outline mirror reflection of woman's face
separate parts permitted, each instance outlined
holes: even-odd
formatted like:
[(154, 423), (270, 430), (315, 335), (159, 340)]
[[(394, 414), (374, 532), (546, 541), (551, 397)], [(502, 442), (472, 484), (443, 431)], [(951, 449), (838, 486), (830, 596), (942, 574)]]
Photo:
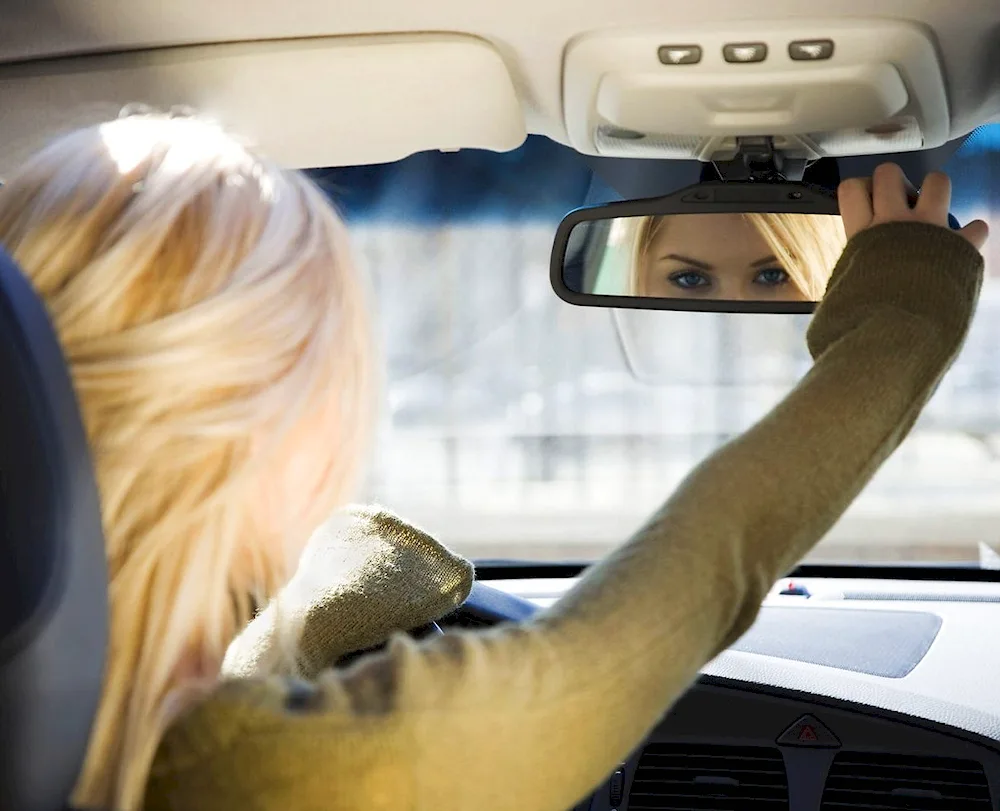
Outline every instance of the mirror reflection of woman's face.
[(653, 226), (653, 234), (640, 261), (638, 288), (641, 295), (652, 297), (726, 300), (809, 301), (770, 249), (764, 238), (748, 219), (738, 214), (688, 214), (665, 217)]

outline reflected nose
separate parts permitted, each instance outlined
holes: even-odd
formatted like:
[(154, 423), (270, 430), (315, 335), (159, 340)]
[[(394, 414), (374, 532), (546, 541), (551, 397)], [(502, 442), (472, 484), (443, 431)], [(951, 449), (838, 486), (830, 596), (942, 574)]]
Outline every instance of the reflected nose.
[(742, 281), (737, 273), (731, 270), (721, 269), (718, 274), (717, 279), (717, 283), (712, 292), (711, 299), (716, 300), (742, 301), (748, 298), (747, 292)]

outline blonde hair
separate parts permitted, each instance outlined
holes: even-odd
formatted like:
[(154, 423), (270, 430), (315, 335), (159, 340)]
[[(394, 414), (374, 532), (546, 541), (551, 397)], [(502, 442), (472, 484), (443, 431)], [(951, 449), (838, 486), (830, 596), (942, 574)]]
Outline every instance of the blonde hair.
[[(788, 275), (792, 282), (809, 301), (818, 301), (822, 298), (831, 274), (846, 243), (846, 235), (841, 218), (837, 216), (784, 213), (742, 213), (742, 217), (755, 227)], [(642, 269), (645, 257), (658, 230), (677, 215), (632, 218), (627, 221), (633, 232), (627, 243), (631, 245), (629, 284), (630, 295), (645, 295)]]
[(110, 580), (110, 645), (103, 695), (73, 802), (125, 811), (140, 808), (154, 751), (191, 682), (180, 676), (192, 654), (214, 674), (233, 635), (250, 619), (252, 601), (266, 599), (287, 577), (286, 552), (250, 514), (261, 472), (285, 457), (291, 428), (320, 411), (338, 431), (327, 439), (330, 461), (315, 501), (331, 510), (348, 499), (369, 441), (374, 390), (365, 290), (350, 264), (345, 228), (321, 192), (304, 175), (269, 164), (213, 125), (196, 119), (146, 114), (73, 132), (35, 155), (0, 191), (0, 239), (48, 305), (77, 389), (99, 482)]

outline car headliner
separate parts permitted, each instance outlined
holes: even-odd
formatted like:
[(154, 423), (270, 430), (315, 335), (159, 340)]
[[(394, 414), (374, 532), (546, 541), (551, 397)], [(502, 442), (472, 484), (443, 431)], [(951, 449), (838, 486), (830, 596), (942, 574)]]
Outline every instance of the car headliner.
[[(46, 110), (44, 100), (27, 111), (17, 80), (34, 68), (81, 75), (94, 67), (94, 62), (54, 59), (43, 68), (36, 60), (91, 54), (116, 55), (119, 78), (149, 63), (152, 49), (243, 44), (392, 33), (445, 32), (471, 35), (492, 49), (509, 75), (526, 132), (542, 134), (566, 143), (561, 84), (564, 49), (575, 37), (598, 30), (680, 30), (709, 23), (738, 35), (742, 27), (768, 20), (799, 20), (820, 35), (826, 22), (871, 16), (870, 0), (844, 0), (820, 5), (793, 0), (765, 0), (749, 5), (741, 0), (704, 0), (698, 4), (640, 0), (611, 3), (595, 0), (541, 4), (532, 0), (510, 0), (504, 3), (470, 3), (465, 0), (368, 0), (364, 2), (317, 0), (172, 0), (91, 0), (85, 4), (54, 0), (4, 0), (0, 42), (0, 172), (53, 131), (105, 115), (91, 104), (58, 104), (59, 110)], [(929, 30), (943, 60), (950, 113), (950, 138), (956, 138), (1000, 116), (1000, 75), (995, 68), (1000, 36), (1000, 5), (993, 0), (956, 0), (947, 4), (934, 0), (882, 0), (878, 17), (908, 19)], [(407, 153), (408, 139), (418, 139), (412, 119), (393, 127), (389, 118), (382, 133), (335, 115), (353, 96), (386, 90), (362, 70), (335, 75), (309, 73), (306, 60), (297, 74), (294, 54), (285, 67), (300, 96), (314, 99), (314, 105), (301, 109), (301, 120), (283, 120), (287, 134), (297, 133), (296, 149), (312, 159), (297, 163), (293, 151), (266, 144), (295, 165), (339, 165), (397, 159)], [(157, 98), (168, 76), (153, 68), (141, 74), (146, 89), (109, 76), (102, 87), (107, 99), (116, 102), (119, 89), (133, 102), (138, 94)], [(310, 137), (331, 143), (320, 162), (302, 143), (302, 130), (309, 124)], [(475, 97), (461, 86), (466, 77), (451, 76), (446, 91), (458, 98)], [(342, 144), (366, 143), (365, 162), (332, 153), (352, 151)], [(515, 131), (497, 133), (496, 143), (510, 149), (520, 141)], [(239, 91), (234, 81), (218, 81), (216, 97)], [(261, 90), (255, 102), (264, 112), (277, 101)], [(437, 126), (469, 127), (457, 109), (453, 120)], [(363, 41), (375, 45), (380, 38), (372, 36)], [(459, 146), (490, 146), (482, 142)]]

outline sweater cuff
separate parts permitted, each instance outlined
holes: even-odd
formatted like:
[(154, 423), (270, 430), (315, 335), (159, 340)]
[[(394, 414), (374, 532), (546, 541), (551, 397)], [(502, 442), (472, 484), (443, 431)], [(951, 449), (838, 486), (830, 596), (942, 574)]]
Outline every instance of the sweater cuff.
[(395, 633), (413, 630), (453, 612), (469, 595), (474, 577), (473, 564), (448, 549), (431, 536), (382, 508), (354, 507), (338, 512), (313, 534), (290, 582), (261, 614), (234, 641), (227, 652), (223, 672), (226, 677), (260, 677), (270, 675), (297, 675), (311, 680), (344, 655), (369, 648), (387, 640)]
[(953, 353), (961, 344), (968, 329), (969, 311), (975, 305), (983, 280), (984, 261), (982, 255), (964, 238), (947, 228), (916, 222), (892, 222), (871, 227), (860, 232), (849, 241), (833, 272), (825, 296), (816, 311), (807, 335), (810, 352), (815, 359), (837, 339), (877, 313), (888, 309), (907, 313), (924, 321), (940, 333), (942, 352)]

